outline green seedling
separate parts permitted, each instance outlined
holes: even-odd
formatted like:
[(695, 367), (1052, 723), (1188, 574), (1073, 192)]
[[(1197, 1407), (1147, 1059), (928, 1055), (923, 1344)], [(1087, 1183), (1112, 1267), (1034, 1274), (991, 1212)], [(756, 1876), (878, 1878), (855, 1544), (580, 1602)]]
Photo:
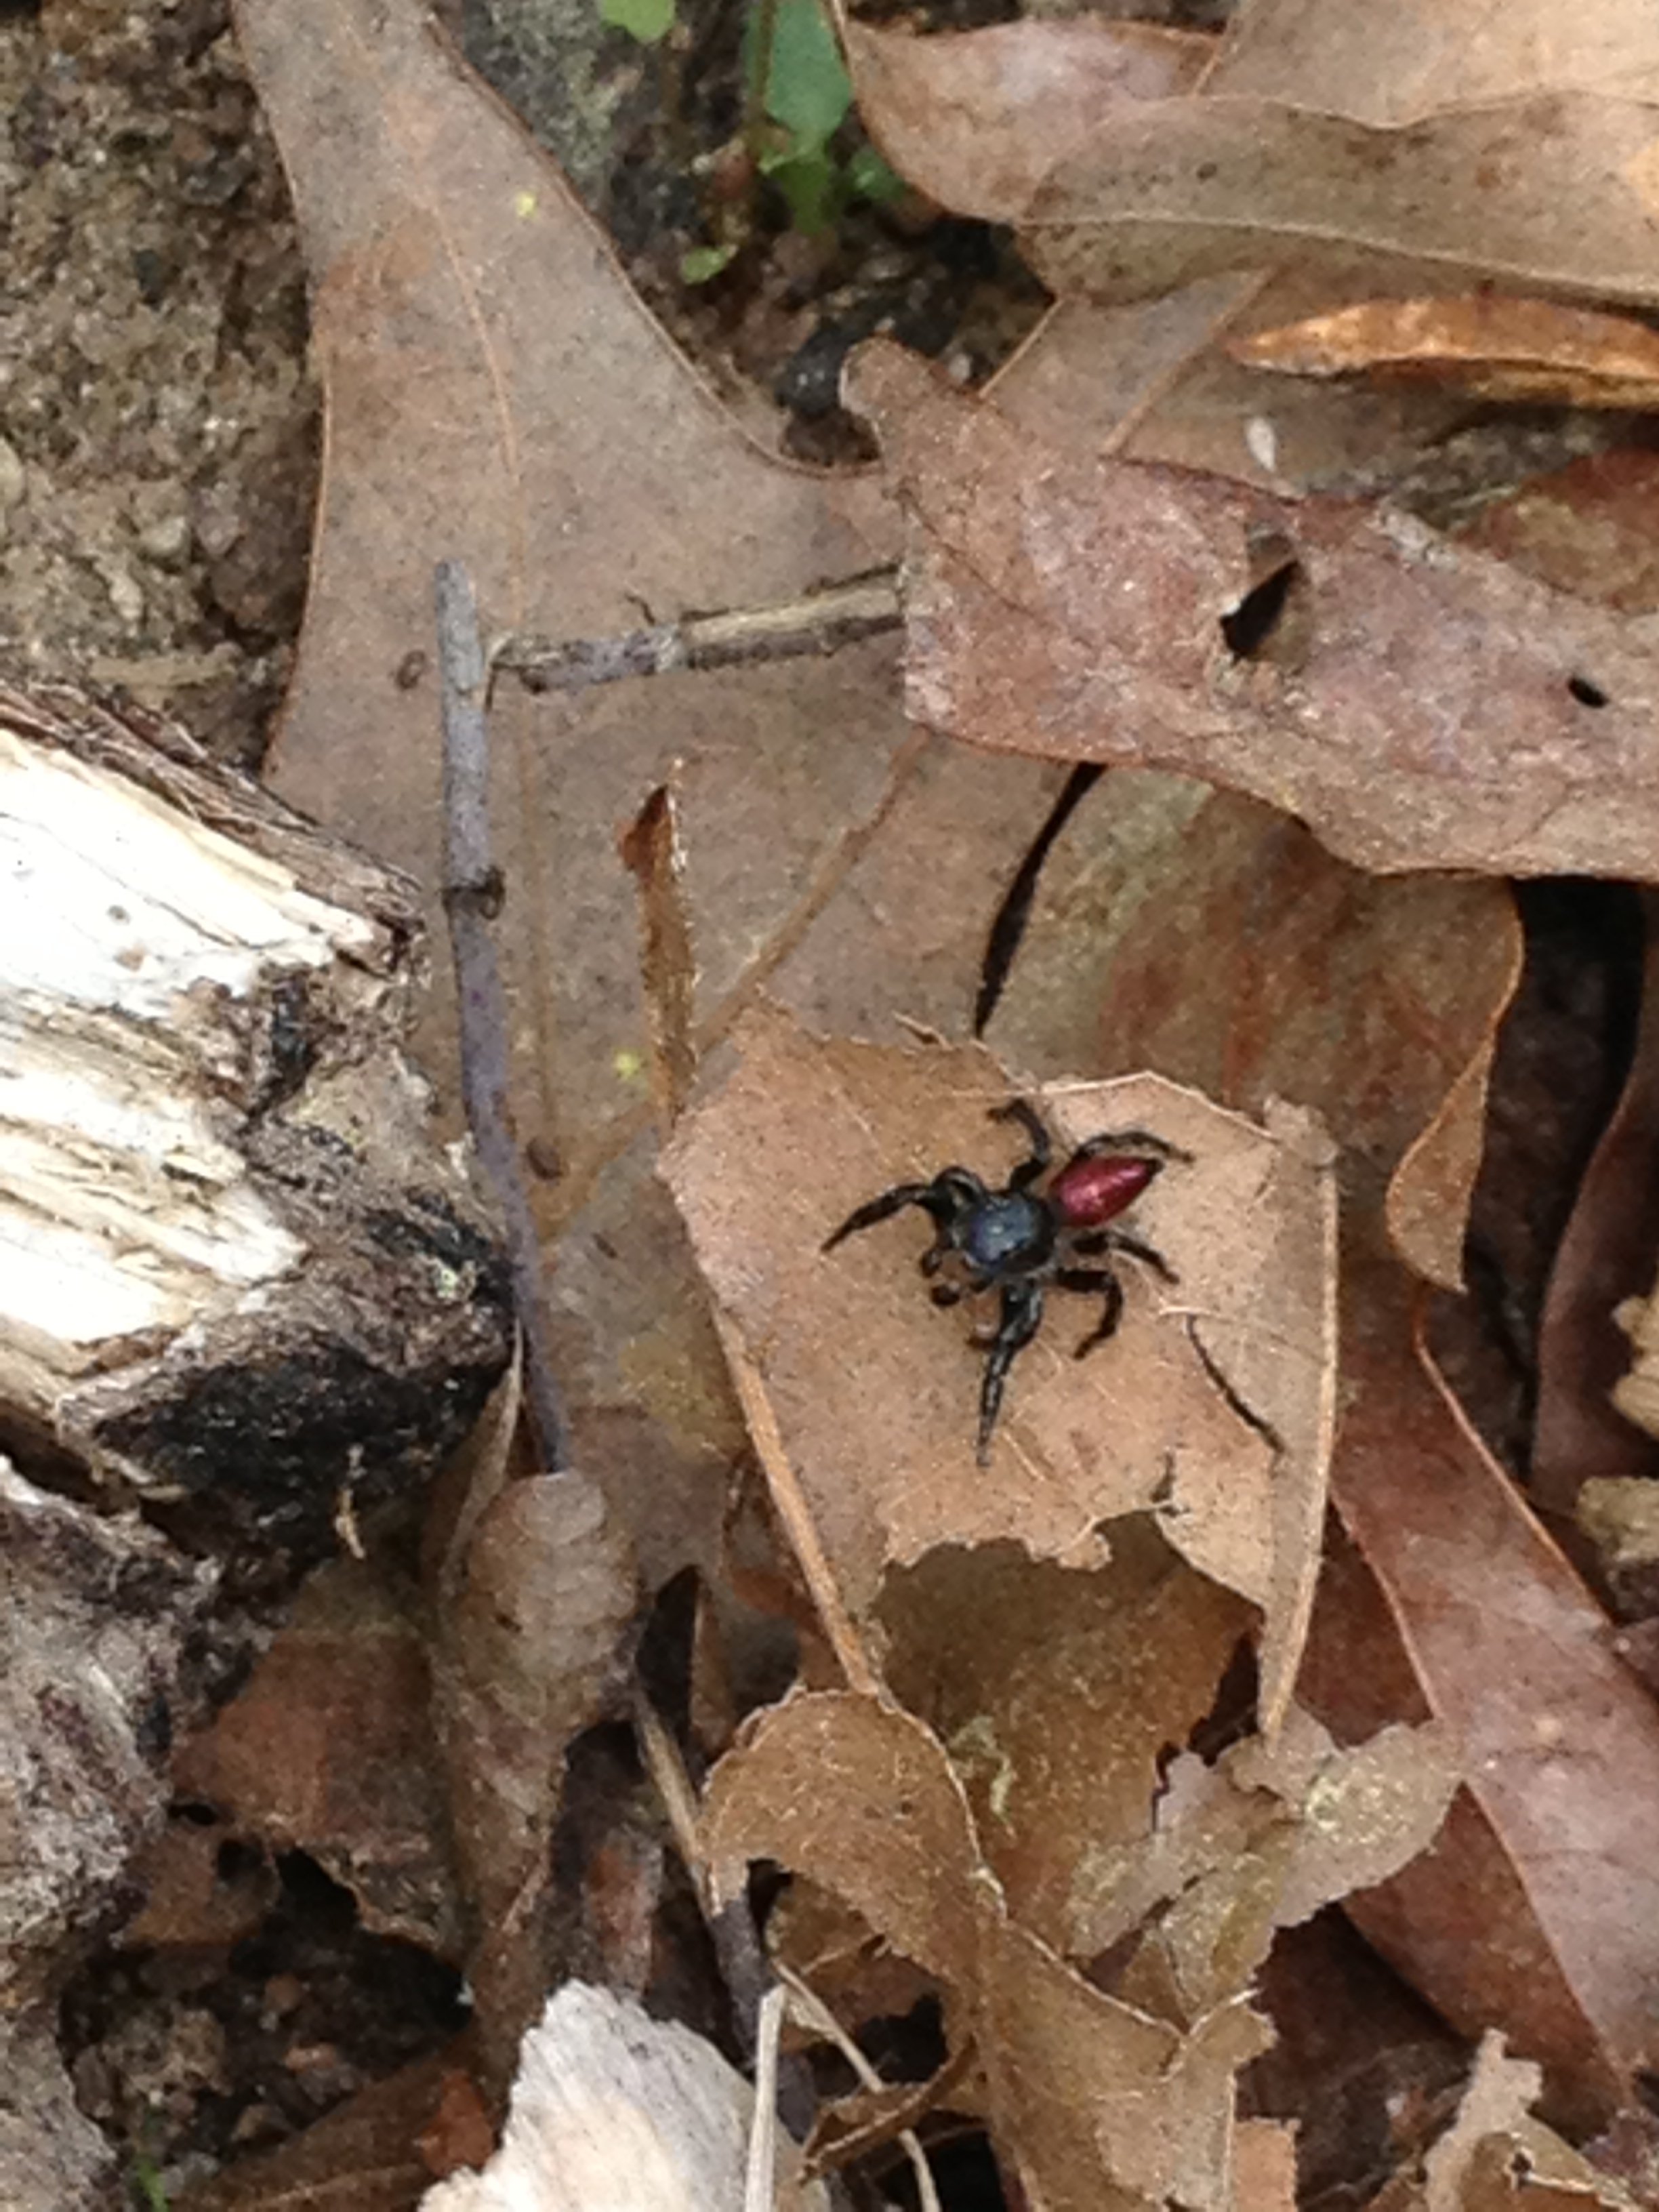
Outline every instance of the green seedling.
[[(744, 139), (757, 173), (769, 178), (782, 195), (795, 230), (812, 236), (833, 227), (849, 205), (858, 201), (885, 202), (902, 191), (902, 182), (872, 148), (862, 145), (844, 159), (832, 143), (853, 107), (853, 89), (824, 0), (752, 0), (743, 37), (745, 98)], [(602, 17), (647, 45), (660, 42), (675, 25), (675, 0), (598, 0)], [(688, 284), (707, 283), (729, 265), (742, 241), (729, 239), (691, 249), (681, 259), (681, 276)]]

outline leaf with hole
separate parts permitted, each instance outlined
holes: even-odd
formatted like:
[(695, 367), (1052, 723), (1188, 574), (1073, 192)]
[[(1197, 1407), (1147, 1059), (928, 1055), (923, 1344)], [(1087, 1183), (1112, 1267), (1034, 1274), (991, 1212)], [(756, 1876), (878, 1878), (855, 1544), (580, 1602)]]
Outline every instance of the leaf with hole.
[(1334, 853), (1369, 868), (1659, 876), (1659, 617), (1625, 615), (1451, 542), (1407, 514), (1317, 495), (1292, 502), (1222, 477), (1065, 453), (1017, 426), (991, 401), (962, 395), (897, 345), (878, 340), (855, 356), (846, 384), (850, 404), (877, 425), (893, 487), (908, 516), (907, 704), (915, 720), (982, 746), (1066, 760), (1170, 768), (1253, 794), (1308, 821)]

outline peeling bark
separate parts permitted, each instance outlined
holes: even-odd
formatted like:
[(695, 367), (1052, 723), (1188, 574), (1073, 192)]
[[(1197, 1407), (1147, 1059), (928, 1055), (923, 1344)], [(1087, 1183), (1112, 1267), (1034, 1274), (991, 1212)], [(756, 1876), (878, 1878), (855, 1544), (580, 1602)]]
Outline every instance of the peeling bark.
[(305, 1559), (331, 1547), (335, 1519), (417, 1483), (468, 1425), (505, 1363), (510, 1331), (507, 1284), (486, 1214), (464, 1170), (432, 1139), (427, 1088), (403, 1056), (402, 1042), (423, 963), (413, 886), (320, 832), (244, 778), (214, 767), (181, 732), (58, 690), (26, 694), (0, 685), (0, 1427), (14, 1444), (66, 1449), (100, 1481), (156, 1502), (184, 1500), (216, 1549), (253, 1539)]

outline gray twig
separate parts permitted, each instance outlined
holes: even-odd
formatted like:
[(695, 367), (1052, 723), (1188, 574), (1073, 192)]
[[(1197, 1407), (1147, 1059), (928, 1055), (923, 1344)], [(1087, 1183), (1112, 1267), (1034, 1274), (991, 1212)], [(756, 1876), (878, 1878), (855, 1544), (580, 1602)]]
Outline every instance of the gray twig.
[(562, 641), (532, 636), (509, 636), (497, 642), (490, 655), (491, 670), (514, 673), (531, 691), (574, 691), (625, 678), (715, 668), (832, 652), (863, 639), (900, 629), (902, 620), (897, 568), (888, 567), (775, 605), (690, 616), (677, 623), (653, 625), (607, 639)]
[(471, 578), (461, 562), (444, 560), (435, 568), (434, 586), (443, 723), (445, 864), (442, 895), (456, 977), (463, 1093), (467, 1118), (479, 1158), (501, 1207), (524, 1348), (525, 1394), (543, 1468), (552, 1473), (566, 1466), (566, 1427), (553, 1369), (538, 1231), (511, 1121), (506, 1006), (492, 927), (505, 900), (505, 881), (492, 856), (489, 805), (489, 752), (485, 708), (487, 672)]

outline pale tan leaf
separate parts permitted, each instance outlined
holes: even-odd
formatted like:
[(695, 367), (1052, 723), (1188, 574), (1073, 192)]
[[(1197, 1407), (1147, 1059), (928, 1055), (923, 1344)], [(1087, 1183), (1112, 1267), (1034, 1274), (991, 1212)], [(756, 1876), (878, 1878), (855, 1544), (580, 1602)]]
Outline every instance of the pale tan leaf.
[(942, 1545), (1016, 1540), (1032, 1555), (1083, 1568), (1102, 1560), (1101, 1522), (1156, 1505), (1168, 1540), (1200, 1571), (1271, 1611), (1269, 1652), (1276, 1698), (1292, 1661), (1317, 1530), (1329, 1420), (1331, 1168), (1313, 1127), (1292, 1117), (1267, 1129), (1217, 1112), (1198, 1096), (1147, 1076), (1103, 1085), (1054, 1085), (1035, 1096), (1064, 1146), (1110, 1129), (1149, 1128), (1193, 1158), (1170, 1165), (1134, 1209), (1135, 1231), (1163, 1250), (1181, 1279), (1174, 1288), (1136, 1277), (1119, 1334), (1084, 1361), (1066, 1358), (1056, 1320), (1016, 1365), (988, 1480), (975, 1460), (975, 1401), (981, 1359), (953, 1318), (933, 1312), (913, 1275), (918, 1239), (901, 1218), (826, 1255), (819, 1248), (854, 1207), (884, 1188), (963, 1158), (1000, 1181), (1021, 1155), (1012, 1133), (986, 1118), (1011, 1095), (1009, 1079), (978, 1048), (899, 1050), (808, 1039), (774, 1014), (744, 1024), (740, 1069), (682, 1128), (665, 1162), (712, 1291), (748, 1345), (815, 1536), (851, 1615), (867, 1611), (885, 1574)]

